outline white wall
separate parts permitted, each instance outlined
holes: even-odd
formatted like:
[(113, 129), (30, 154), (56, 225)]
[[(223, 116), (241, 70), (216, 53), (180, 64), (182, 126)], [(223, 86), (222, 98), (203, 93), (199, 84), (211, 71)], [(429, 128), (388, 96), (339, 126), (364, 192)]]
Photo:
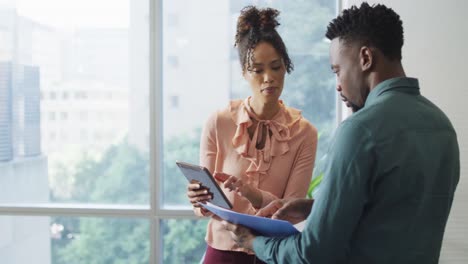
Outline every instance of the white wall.
[[(419, 78), (422, 94), (439, 106), (449, 117), (456, 129), (460, 146), (461, 164), (461, 177), (447, 227), (441, 256), (440, 263), (468, 263), (468, 208), (466, 204), (468, 197), (468, 109), (466, 102), (468, 98), (467, 68), (468, 58), (468, 17), (465, 12), (468, 8), (468, 1), (462, 0), (413, 0), (409, 1), (397, 0), (382, 0), (380, 1), (366, 1), (370, 4), (380, 3), (392, 8), (400, 15), (403, 22), (405, 41), (403, 52), (403, 63), (407, 76)], [(351, 0), (343, 0), (343, 7), (346, 8), (352, 5), (359, 5), (363, 1)]]

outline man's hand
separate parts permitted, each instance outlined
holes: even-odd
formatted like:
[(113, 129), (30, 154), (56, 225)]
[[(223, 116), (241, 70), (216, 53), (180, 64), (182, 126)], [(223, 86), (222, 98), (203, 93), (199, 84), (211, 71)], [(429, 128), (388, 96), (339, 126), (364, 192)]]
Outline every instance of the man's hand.
[(253, 250), (253, 240), (254, 240), (256, 236), (251, 233), (250, 229), (244, 227), (244, 226), (233, 224), (224, 220), (223, 219), (222, 223), (225, 229), (229, 231), (230, 231), (231, 236), (238, 246), (248, 249)]
[(272, 218), (272, 217), (278, 210), (282, 208), (287, 201), (286, 199), (278, 199), (271, 202), (266, 206), (258, 211), (256, 215), (258, 216)]
[(257, 216), (270, 217), (274, 219), (278, 219), (285, 220), (293, 224), (299, 223), (307, 218), (311, 211), (313, 203), (313, 200), (309, 199), (284, 199), (280, 200), (275, 200), (265, 207), (257, 212)]

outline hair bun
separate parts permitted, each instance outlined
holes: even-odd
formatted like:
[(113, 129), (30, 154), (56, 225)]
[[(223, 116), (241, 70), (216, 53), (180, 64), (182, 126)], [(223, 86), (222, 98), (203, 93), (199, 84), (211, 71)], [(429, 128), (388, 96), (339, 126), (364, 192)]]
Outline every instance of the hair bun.
[(257, 7), (253, 6), (246, 6), (241, 10), (240, 15), (238, 19), (237, 26), (236, 39), (236, 43), (238, 43), (241, 37), (249, 33), (251, 30), (256, 31), (261, 31), (274, 30), (280, 24), (277, 19), (280, 13), (278, 10), (271, 8), (258, 9)]

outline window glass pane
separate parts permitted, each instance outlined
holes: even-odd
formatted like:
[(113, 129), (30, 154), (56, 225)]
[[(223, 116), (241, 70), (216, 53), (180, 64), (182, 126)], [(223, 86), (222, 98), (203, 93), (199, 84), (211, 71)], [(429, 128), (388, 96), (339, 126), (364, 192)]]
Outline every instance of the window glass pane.
[(50, 233), (49, 229), (50, 225), (50, 217), (32, 217), (10, 216), (6, 216), (0, 215), (0, 259), (2, 264), (18, 264), (37, 263), (46, 264), (51, 263), (51, 248)]
[(90, 218), (46, 217), (0, 216), (0, 258), (2, 264), (21, 264), (38, 263), (42, 264), (97, 263), (149, 263), (149, 250), (150, 246), (149, 229), (149, 224), (147, 220), (134, 219)]
[(149, 203), (148, 173), (149, 145), (149, 112), (148, 108), (149, 74), (148, 0), (137, 1), (123, 0), (73, 0), (69, 1), (47, 0), (12, 0), (0, 2), (0, 126), (0, 202), (51, 202)]
[[(176, 205), (189, 206), (185, 193), (186, 181), (175, 165), (175, 160), (199, 163), (199, 144), (201, 128), (209, 115), (216, 110), (225, 107), (230, 99), (246, 98), (250, 93), (250, 88), (243, 78), (236, 50), (233, 47), (236, 23), (240, 10), (247, 5), (252, 4), (277, 8), (281, 12), (279, 32), (282, 36), (295, 67), (294, 71), (287, 76), (282, 97), (286, 105), (302, 110), (303, 116), (313, 123), (319, 131), (319, 141), (317, 161), (321, 160), (324, 155), (330, 135), (336, 124), (336, 103), (335, 78), (329, 69), (328, 50), (329, 45), (324, 36), (328, 22), (336, 15), (336, 1), (302, 1), (298, 2), (282, 0), (270, 1), (220, 1), (216, 0), (197, 2), (186, 0), (163, 1), (163, 81), (164, 158), (163, 205), (169, 208)], [(320, 161), (314, 172), (315, 176), (320, 174)]]
[(186, 220), (170, 219), (161, 221), (161, 231), (163, 247), (163, 256), (162, 263), (168, 264), (191, 263), (199, 264), (206, 249), (206, 244), (204, 240), (206, 228), (207, 220)]

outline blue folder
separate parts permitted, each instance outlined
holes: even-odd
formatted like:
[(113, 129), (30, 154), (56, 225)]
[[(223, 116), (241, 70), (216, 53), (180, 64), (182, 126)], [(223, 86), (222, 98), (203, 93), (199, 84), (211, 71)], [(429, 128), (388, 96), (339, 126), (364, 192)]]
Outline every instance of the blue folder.
[(229, 222), (236, 224), (242, 225), (249, 228), (259, 235), (273, 237), (280, 237), (294, 235), (300, 233), (291, 223), (287, 221), (268, 218), (245, 214), (240, 213), (220, 207), (210, 203), (205, 204), (201, 203), (199, 204), (219, 217)]

